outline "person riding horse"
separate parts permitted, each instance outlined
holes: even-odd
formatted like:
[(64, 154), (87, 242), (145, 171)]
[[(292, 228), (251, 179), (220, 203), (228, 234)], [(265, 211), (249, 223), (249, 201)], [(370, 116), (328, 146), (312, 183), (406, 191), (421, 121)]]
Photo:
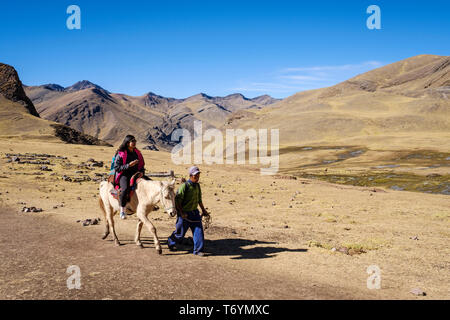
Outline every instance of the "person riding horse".
[(136, 147), (136, 141), (135, 137), (131, 135), (127, 135), (118, 149), (114, 161), (115, 185), (119, 186), (121, 191), (119, 195), (120, 209), (120, 219), (126, 219), (125, 208), (129, 192), (131, 188), (130, 183), (132, 176), (139, 172), (139, 176), (143, 178), (145, 171), (145, 162), (141, 153)]

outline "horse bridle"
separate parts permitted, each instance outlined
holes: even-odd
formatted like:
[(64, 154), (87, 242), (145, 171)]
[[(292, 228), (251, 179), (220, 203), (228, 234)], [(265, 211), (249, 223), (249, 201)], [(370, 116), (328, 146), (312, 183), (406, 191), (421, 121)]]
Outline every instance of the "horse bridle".
[(174, 206), (169, 207), (171, 208), (166, 208), (166, 207), (163, 200), (164, 197), (163, 192), (164, 187), (165, 186), (161, 187), (160, 192), (160, 201), (166, 213), (170, 212), (169, 211), (169, 210), (173, 210), (174, 208)]

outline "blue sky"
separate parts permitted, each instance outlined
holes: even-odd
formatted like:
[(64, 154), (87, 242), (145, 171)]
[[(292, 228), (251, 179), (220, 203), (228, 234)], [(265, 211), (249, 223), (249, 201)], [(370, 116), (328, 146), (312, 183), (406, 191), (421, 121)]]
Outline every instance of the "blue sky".
[[(181, 98), (202, 92), (215, 96), (240, 92), (249, 97), (267, 94), (282, 98), (300, 91), (332, 85), (355, 75), (389, 63), (420, 54), (450, 55), (450, 0), (409, 1), (405, 0), (374, 1), (357, 0), (337, 1), (249, 1), (219, 0), (199, 1), (111, 1), (57, 0), (51, 1), (3, 1), (0, 11), (0, 61), (14, 66), (18, 71), (23, 83), (29, 85), (52, 83), (68, 86), (80, 80), (89, 80), (113, 92), (141, 95), (149, 91), (166, 96)], [(377, 4), (381, 9), (381, 30), (369, 30), (366, 26), (367, 6)], [(75, 4), (81, 8), (81, 30), (67, 30), (67, 6)]]

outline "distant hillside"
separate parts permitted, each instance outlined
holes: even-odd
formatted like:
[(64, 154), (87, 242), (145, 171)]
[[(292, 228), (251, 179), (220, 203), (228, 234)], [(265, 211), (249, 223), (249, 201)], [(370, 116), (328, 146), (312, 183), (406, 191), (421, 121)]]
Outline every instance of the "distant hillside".
[(240, 94), (234, 94), (224, 97), (212, 97), (205, 94), (199, 94), (183, 99), (168, 98), (152, 93), (136, 97), (123, 94), (110, 93), (99, 86), (87, 81), (82, 81), (66, 88), (53, 84), (26, 87), (26, 93), (32, 100), (41, 116), (46, 119), (58, 122), (85, 133), (99, 138), (113, 144), (119, 144), (127, 134), (135, 135), (142, 147), (154, 149), (167, 149), (176, 144), (170, 140), (172, 131), (178, 128), (192, 129), (194, 120), (202, 120), (204, 128), (221, 127), (229, 116), (235, 112), (248, 109), (259, 109), (278, 101), (266, 95), (252, 99), (247, 98)]
[(19, 104), (25, 107), (28, 111), (28, 112), (34, 116), (39, 117), (39, 115), (34, 106), (32, 102), (26, 95), (23, 88), (22, 84), (16, 71), (14, 68), (8, 65), (0, 63), (0, 94), (6, 99)]
[(22, 84), (16, 71), (13, 67), (0, 63), (0, 136), (7, 137), (20, 137), (28, 139), (61, 140), (68, 143), (95, 145), (110, 145), (100, 140), (79, 132), (69, 127), (40, 118), (33, 103), (25, 94)]
[(278, 128), (280, 132), (280, 141), (281, 145), (337, 144), (344, 140), (348, 143), (367, 145), (373, 143), (384, 147), (399, 145), (423, 147), (423, 140), (430, 136), (445, 142), (450, 133), (450, 56), (420, 55), (379, 68), (360, 75), (331, 87), (301, 92), (260, 110), (246, 110), (246, 116), (231, 116), (227, 122), (229, 127), (248, 128)]

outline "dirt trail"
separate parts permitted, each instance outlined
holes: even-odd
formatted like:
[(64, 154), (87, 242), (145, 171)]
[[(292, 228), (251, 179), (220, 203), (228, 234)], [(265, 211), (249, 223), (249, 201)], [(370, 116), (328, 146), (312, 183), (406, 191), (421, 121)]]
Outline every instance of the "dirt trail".
[[(83, 228), (78, 225), (66, 225), (56, 221), (50, 217), (21, 213), (17, 213), (13, 210), (1, 208), (0, 215), (2, 221), (0, 228), (0, 299), (320, 299), (339, 298), (325, 289), (258, 276), (245, 272), (219, 266), (212, 261), (213, 257), (196, 257), (185, 252), (171, 252), (165, 250), (163, 256), (158, 256), (149, 237), (143, 237), (146, 249), (140, 249), (129, 241), (121, 241), (126, 244), (115, 248), (110, 241), (100, 241), (97, 228)], [(81, 290), (68, 290), (66, 282), (69, 275), (66, 271), (69, 265), (78, 265), (81, 270)], [(351, 298), (341, 293), (340, 298)]]

